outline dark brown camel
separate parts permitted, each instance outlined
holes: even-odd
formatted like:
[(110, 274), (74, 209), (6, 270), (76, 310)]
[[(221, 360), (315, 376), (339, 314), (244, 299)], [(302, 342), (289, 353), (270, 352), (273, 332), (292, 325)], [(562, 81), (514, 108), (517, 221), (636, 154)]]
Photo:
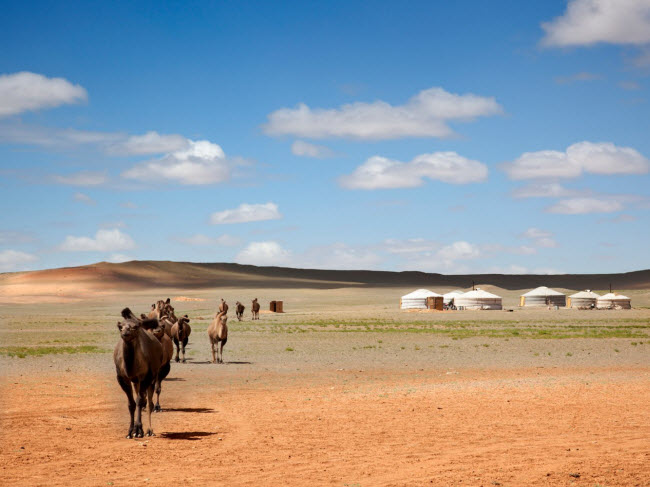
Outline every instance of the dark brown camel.
[[(212, 363), (223, 363), (223, 348), (227, 341), (228, 337), (227, 317), (225, 311), (220, 311), (215, 317), (213, 321), (209, 326), (207, 331), (211, 345), (212, 357)], [(216, 349), (220, 347), (220, 351)], [(217, 353), (215, 358), (215, 352)]]
[(162, 381), (166, 378), (170, 371), (171, 366), (170, 364), (173, 353), (173, 344), (171, 338), (167, 335), (163, 326), (159, 321), (159, 326), (151, 330), (152, 334), (158, 339), (162, 346), (163, 354), (161, 367), (158, 374), (155, 385), (156, 401), (154, 409), (155, 412), (161, 412), (162, 410), (159, 402), (162, 384)]
[(188, 342), (188, 338), (191, 333), (191, 328), (189, 324), (190, 320), (187, 315), (182, 317), (172, 326), (171, 333), (173, 341), (176, 346), (176, 354), (175, 361), (179, 363), (179, 350), (182, 350), (182, 362), (186, 363), (185, 354), (185, 348)]
[(256, 297), (252, 302), (252, 319), (255, 320), (259, 320), (259, 314), (260, 306)]
[[(148, 411), (149, 428), (146, 436), (153, 436), (153, 431), (151, 423), (151, 415), (154, 405), (152, 400), (154, 391), (155, 382), (162, 364), (163, 351), (161, 343), (150, 333), (144, 330), (155, 328), (158, 324), (156, 320), (139, 320), (128, 307), (121, 312), (124, 321), (118, 321), (117, 326), (120, 332), (120, 339), (114, 348), (114, 360), (118, 382), (127, 396), (130, 415), (130, 425), (126, 438), (140, 438), (144, 436), (142, 424), (142, 409), (148, 403)], [(138, 402), (134, 399), (134, 392)]]
[(245, 306), (238, 301), (236, 303), (236, 316), (238, 320), (238, 321), (242, 321), (245, 308)]

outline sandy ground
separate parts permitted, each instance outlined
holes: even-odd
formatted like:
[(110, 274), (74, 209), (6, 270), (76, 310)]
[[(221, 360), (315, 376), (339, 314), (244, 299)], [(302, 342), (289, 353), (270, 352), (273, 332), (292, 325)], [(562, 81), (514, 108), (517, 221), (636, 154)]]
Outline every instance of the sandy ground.
[[(116, 383), (110, 352), (118, 337), (115, 325), (122, 305), (143, 312), (157, 296), (143, 291), (72, 304), (0, 305), (0, 342), (3, 347), (97, 346), (100, 353), (12, 357), (0, 354), (0, 485), (171, 485), (323, 485), (344, 486), (465, 485), (520, 485), (650, 486), (650, 309), (598, 312), (567, 310), (534, 310), (507, 312), (399, 313), (388, 299), (402, 290), (282, 290), (258, 289), (246, 292), (227, 290), (193, 293), (183, 289), (169, 295), (206, 300), (177, 301), (177, 311), (191, 315), (193, 328), (186, 364), (174, 364), (161, 396), (162, 413), (152, 415), (155, 438), (125, 440), (128, 418), (125, 396)], [(210, 365), (206, 329), (219, 296), (230, 300), (285, 298), (286, 315), (263, 314), (259, 323), (230, 321), (231, 331), (223, 365)], [(511, 332), (524, 329), (549, 331), (542, 338), (523, 338)], [(561, 338), (560, 329), (578, 333), (577, 338)], [(619, 334), (580, 335), (586, 330)], [(505, 332), (494, 337), (488, 330)]]

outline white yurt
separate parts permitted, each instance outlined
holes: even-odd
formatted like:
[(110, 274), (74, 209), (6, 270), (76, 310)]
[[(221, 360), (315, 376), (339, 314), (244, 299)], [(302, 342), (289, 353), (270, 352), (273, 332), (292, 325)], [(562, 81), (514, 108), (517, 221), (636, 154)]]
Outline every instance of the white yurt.
[(520, 296), (520, 306), (525, 307), (536, 307), (555, 306), (566, 307), (566, 295), (562, 293), (549, 288), (545, 286), (541, 286), (526, 293)]
[(601, 309), (631, 309), (631, 301), (629, 297), (611, 292), (599, 297), (596, 302), (596, 308)]
[(400, 309), (427, 309), (427, 298), (432, 297), (437, 297), (442, 298), (442, 295), (436, 293), (426, 289), (419, 289), (408, 294), (403, 296), (400, 300)]
[(443, 295), (443, 301), (445, 305), (448, 305), (451, 301), (451, 300), (456, 298), (461, 295), (465, 292), (460, 290), (456, 290), (447, 293)]
[(454, 303), (458, 309), (473, 309), (494, 310), (498, 310), (502, 309), (502, 298), (496, 295), (480, 289), (476, 289), (465, 293), (455, 298)]
[(590, 308), (595, 306), (597, 300), (600, 296), (590, 290), (585, 290), (569, 296), (567, 306), (573, 308)]

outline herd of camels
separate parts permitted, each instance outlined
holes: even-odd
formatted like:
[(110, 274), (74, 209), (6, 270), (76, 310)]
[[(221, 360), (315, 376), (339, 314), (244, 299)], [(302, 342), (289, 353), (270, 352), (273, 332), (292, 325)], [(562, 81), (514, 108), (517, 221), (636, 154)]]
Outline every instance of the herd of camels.
[[(130, 418), (130, 425), (126, 438), (141, 438), (145, 435), (142, 424), (142, 411), (145, 407), (148, 414), (148, 425), (147, 436), (153, 436), (151, 413), (161, 411), (160, 402), (161, 384), (169, 373), (175, 344), (176, 348), (175, 362), (185, 362), (185, 350), (191, 331), (188, 314), (177, 319), (169, 298), (152, 303), (150, 313), (137, 316), (128, 308), (123, 309), (121, 313), (123, 320), (116, 323), (121, 337), (113, 351), (118, 383), (127, 395)], [(228, 304), (221, 298), (219, 310), (207, 330), (211, 346), (212, 363), (223, 363), (223, 348), (228, 338), (227, 316)], [(252, 319), (258, 321), (260, 306), (256, 297), (252, 302)], [(243, 320), (244, 306), (237, 300), (236, 305), (236, 316), (239, 321)], [(152, 403), (154, 391), (156, 395), (156, 404)]]

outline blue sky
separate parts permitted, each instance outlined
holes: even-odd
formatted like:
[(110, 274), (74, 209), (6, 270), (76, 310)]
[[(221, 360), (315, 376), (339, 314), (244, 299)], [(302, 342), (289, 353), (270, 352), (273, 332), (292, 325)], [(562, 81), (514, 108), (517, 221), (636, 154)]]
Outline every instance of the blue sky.
[(0, 210), (0, 272), (136, 259), (151, 259), (350, 269), (418, 270), (444, 273), (619, 272), (649, 268), (650, 214), (650, 104), (650, 0), (585, 0), (526, 2), (449, 2), (182, 2), (176, 3), (4, 2), (0, 26)]

